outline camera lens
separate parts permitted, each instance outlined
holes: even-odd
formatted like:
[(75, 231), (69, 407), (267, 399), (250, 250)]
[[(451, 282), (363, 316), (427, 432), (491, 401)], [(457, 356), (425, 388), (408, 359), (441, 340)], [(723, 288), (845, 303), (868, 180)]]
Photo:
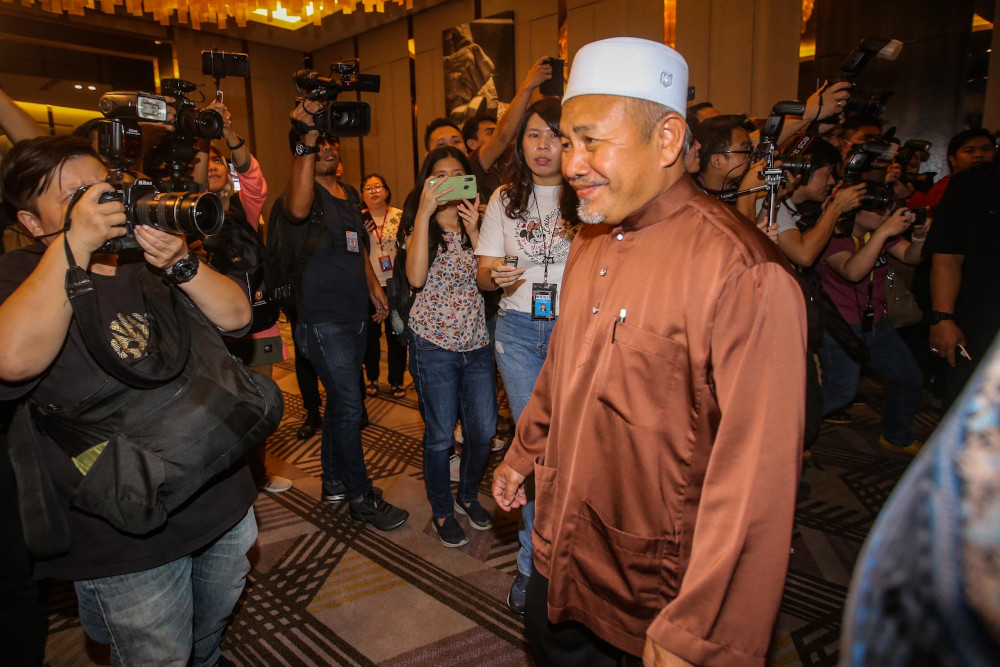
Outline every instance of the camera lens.
[(214, 193), (171, 192), (173, 193), (154, 193), (141, 197), (135, 204), (136, 222), (173, 233), (182, 233), (190, 237), (198, 238), (220, 232), (223, 223), (224, 213), (221, 201)]
[(177, 134), (201, 138), (214, 139), (221, 137), (224, 124), (221, 114), (211, 109), (196, 111), (188, 106), (179, 110), (175, 123)]

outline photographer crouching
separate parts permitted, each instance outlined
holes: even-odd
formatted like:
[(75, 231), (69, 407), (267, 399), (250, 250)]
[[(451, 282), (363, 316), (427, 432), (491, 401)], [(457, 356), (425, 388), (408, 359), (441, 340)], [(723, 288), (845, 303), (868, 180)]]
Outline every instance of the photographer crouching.
[[(94, 640), (111, 644), (113, 664), (215, 664), (220, 660), (220, 640), (250, 567), (246, 555), (257, 534), (252, 505), (257, 491), (243, 459), (247, 451), (275, 428), (281, 413), (281, 395), (271, 381), (247, 371), (227, 356), (218, 332), (239, 334), (250, 324), (251, 308), (242, 287), (189, 256), (184, 234), (166, 232), (169, 214), (152, 200), (144, 210), (115, 194), (105, 165), (86, 139), (60, 136), (18, 142), (0, 166), (3, 193), (22, 227), (39, 242), (0, 256), (0, 399), (23, 398), (8, 435), (26, 540), (35, 561), (35, 576), (74, 580), (83, 628)], [(107, 242), (129, 236), (140, 248), (135, 254), (107, 254)]]

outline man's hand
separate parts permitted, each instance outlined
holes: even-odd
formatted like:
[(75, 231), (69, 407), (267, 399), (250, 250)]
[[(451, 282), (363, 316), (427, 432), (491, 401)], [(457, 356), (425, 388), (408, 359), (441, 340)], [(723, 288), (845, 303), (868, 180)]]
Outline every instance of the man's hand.
[(126, 235), (126, 216), (124, 206), (119, 200), (98, 203), (102, 194), (113, 192), (114, 188), (109, 183), (96, 183), (80, 196), (71, 214), (71, 225), (65, 237), (80, 264), (86, 264), (91, 254), (100, 248), (106, 241)]
[(499, 507), (505, 511), (524, 506), (527, 502), (526, 494), (523, 487), (525, 477), (509, 466), (506, 462), (502, 461), (494, 471), (492, 494)]
[(694, 667), (691, 663), (669, 652), (654, 642), (651, 638), (647, 638), (642, 658), (644, 667)]
[(145, 260), (152, 266), (161, 270), (166, 270), (175, 263), (189, 254), (185, 236), (181, 234), (172, 234), (144, 225), (137, 225), (134, 230), (137, 241), (144, 251)]
[[(314, 123), (313, 115), (323, 107), (321, 102), (303, 99), (300, 99), (289, 115), (291, 120), (300, 122), (307, 126), (312, 127)], [(319, 131), (314, 128), (301, 137), (304, 143), (312, 146), (319, 137)]]
[(837, 190), (833, 197), (833, 203), (840, 207), (840, 213), (845, 213), (856, 209), (860, 204), (862, 198), (866, 192), (867, 187), (865, 183), (860, 183), (850, 187), (844, 187)]
[(892, 213), (884, 223), (880, 226), (878, 231), (882, 231), (885, 235), (884, 238), (891, 238), (902, 234), (909, 228), (913, 221), (915, 216), (905, 207), (901, 207)]
[(819, 120), (830, 117), (843, 111), (851, 92), (852, 84), (846, 81), (841, 81), (828, 86), (826, 82), (812, 95), (808, 98), (804, 118), (810, 121), (817, 120), (817, 115), (821, 116)]
[(372, 317), (373, 322), (380, 323), (384, 321), (388, 316), (388, 301), (384, 290), (378, 282), (369, 287), (369, 296), (371, 301), (375, 308), (375, 312)]
[(964, 333), (953, 320), (943, 320), (931, 326), (929, 339), (931, 352), (947, 360), (951, 367), (956, 366), (956, 350), (958, 345), (965, 346)]

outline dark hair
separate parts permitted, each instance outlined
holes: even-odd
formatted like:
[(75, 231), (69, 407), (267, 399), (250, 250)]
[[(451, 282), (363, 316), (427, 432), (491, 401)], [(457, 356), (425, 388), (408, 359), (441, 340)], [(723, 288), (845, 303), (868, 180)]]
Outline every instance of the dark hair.
[(91, 133), (97, 132), (100, 125), (104, 118), (93, 118), (76, 127), (71, 134), (74, 136), (81, 137), (90, 140)]
[(439, 128), (447, 126), (455, 129), (460, 135), (462, 134), (461, 130), (456, 123), (449, 119), (444, 117), (440, 117), (431, 121), (425, 128), (424, 140), (425, 150), (430, 150), (430, 138), (432, 133)]
[(385, 201), (387, 205), (391, 202), (391, 191), (385, 178), (377, 173), (373, 172), (366, 175), (362, 178), (359, 190), (363, 194), (365, 185), (367, 181), (373, 178), (379, 179), (385, 191)]
[(994, 145), (996, 142), (996, 137), (986, 129), (971, 129), (962, 131), (953, 136), (950, 140), (947, 147), (947, 156), (954, 156), (963, 145), (975, 138), (983, 137), (989, 139)]
[(872, 126), (877, 127), (881, 132), (882, 124), (880, 119), (874, 117), (863, 115), (857, 115), (847, 118), (843, 124), (843, 129), (845, 133), (856, 130), (862, 127), (868, 127)]
[(830, 165), (839, 165), (842, 161), (842, 157), (838, 149), (829, 142), (822, 139), (816, 138), (808, 146), (805, 151), (810, 157), (811, 171), (814, 172), (823, 167)]
[(527, 221), (528, 208), (534, 188), (533, 174), (527, 164), (522, 143), (529, 119), (536, 114), (546, 123), (547, 127), (558, 135), (561, 112), (561, 101), (554, 97), (545, 97), (535, 102), (526, 109), (522, 117), (515, 136), (513, 157), (508, 177), (508, 183), (503, 195), (504, 211), (509, 218)]
[(732, 134), (735, 129), (742, 128), (746, 117), (742, 115), (729, 114), (731, 115), (721, 115), (709, 118), (699, 123), (695, 132), (695, 139), (701, 143), (699, 170), (703, 172), (707, 167), (712, 155), (728, 150), (732, 144)]
[[(408, 195), (405, 201), (401, 218), (400, 228), (405, 230), (405, 235), (411, 234), (420, 202), (420, 198), (424, 184), (433, 172), (435, 164), (439, 161), (448, 158), (453, 158), (459, 162), (466, 174), (471, 174), (471, 166), (467, 157), (458, 149), (453, 146), (445, 146), (433, 150), (427, 154), (418, 174), (415, 188)], [(431, 216), (429, 228), (428, 244), (430, 255), (429, 264), (433, 262), (438, 250), (445, 249), (444, 233), (436, 219), (436, 213)], [(459, 215), (459, 220), (463, 247), (472, 248), (471, 240), (465, 228), (464, 223)]]
[(468, 120), (462, 125), (461, 132), (463, 139), (466, 143), (471, 140), (476, 140), (480, 127), (483, 122), (488, 122), (497, 123), (495, 115), (487, 114), (479, 114)]
[(69, 135), (39, 137), (21, 141), (16, 143), (0, 164), (0, 186), (5, 202), (15, 210), (26, 210), (38, 215), (36, 207), (37, 199), (45, 190), (52, 179), (69, 159), (82, 156), (92, 157), (100, 162), (100, 157), (86, 138)]
[(698, 112), (703, 109), (714, 108), (712, 103), (707, 101), (690, 105), (686, 109), (686, 121), (690, 129), (694, 131), (700, 123), (698, 116)]

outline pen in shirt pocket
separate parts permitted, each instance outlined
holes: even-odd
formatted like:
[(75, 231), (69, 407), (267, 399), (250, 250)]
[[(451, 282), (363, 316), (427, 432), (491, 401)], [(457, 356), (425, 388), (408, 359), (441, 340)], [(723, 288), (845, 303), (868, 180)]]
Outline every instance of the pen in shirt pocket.
[(612, 336), (612, 343), (615, 343), (615, 338), (617, 327), (619, 323), (624, 323), (627, 313), (626, 309), (622, 308), (616, 321), (614, 322)]

